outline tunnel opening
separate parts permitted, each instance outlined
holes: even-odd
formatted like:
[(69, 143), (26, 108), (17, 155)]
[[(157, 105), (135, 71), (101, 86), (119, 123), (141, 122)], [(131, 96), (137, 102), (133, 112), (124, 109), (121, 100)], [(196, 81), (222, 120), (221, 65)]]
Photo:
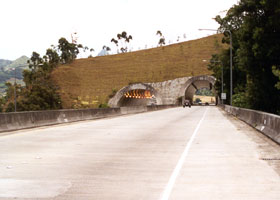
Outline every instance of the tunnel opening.
[(118, 105), (119, 107), (130, 106), (140, 106), (145, 105), (143, 106), (152, 105), (156, 105), (157, 103), (155, 95), (153, 92), (153, 91), (145, 89), (133, 89), (124, 93), (120, 100), (119, 99)]
[(216, 105), (217, 101), (216, 92), (214, 88), (214, 85), (215, 81), (214, 77), (208, 76), (204, 76), (200, 77), (194, 77), (191, 81), (190, 79), (187, 85), (186, 83), (184, 98), (185, 99), (189, 100), (193, 105)]
[(193, 96), (193, 104), (202, 105), (216, 105), (216, 98), (214, 92), (208, 88), (200, 88), (202, 89), (198, 89)]
[(112, 107), (118, 107), (137, 106), (162, 105), (162, 99), (158, 92), (151, 86), (147, 84), (143, 83), (135, 83), (124, 87), (117, 92), (114, 97), (109, 100), (109, 105)]

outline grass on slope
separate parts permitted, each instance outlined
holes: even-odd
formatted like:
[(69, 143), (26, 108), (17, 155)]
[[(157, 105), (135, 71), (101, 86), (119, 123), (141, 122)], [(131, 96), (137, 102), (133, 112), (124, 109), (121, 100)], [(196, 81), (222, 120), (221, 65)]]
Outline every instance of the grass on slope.
[(84, 59), (79, 59), (70, 64), (59, 66), (52, 74), (53, 80), (59, 85), (62, 102), (64, 108), (96, 107), (100, 104), (108, 101), (108, 97), (114, 89), (118, 90), (131, 83), (142, 82), (159, 82), (187, 76), (208, 75), (212, 73), (207, 68), (207, 62), (202, 61), (211, 58), (211, 55), (220, 51), (224, 47), (221, 43), (222, 35), (214, 35), (205, 38), (146, 50), (115, 55), (104, 56)]

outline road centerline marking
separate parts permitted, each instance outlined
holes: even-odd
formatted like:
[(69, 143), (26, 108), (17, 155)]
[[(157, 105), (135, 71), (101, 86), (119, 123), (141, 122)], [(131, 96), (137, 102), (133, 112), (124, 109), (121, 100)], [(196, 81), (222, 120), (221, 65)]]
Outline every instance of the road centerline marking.
[(180, 171), (182, 167), (186, 157), (188, 153), (192, 143), (195, 138), (200, 127), (206, 115), (206, 113), (208, 110), (208, 108), (207, 108), (204, 113), (192, 135), (184, 150), (184, 151), (181, 156), (174, 170), (173, 171), (171, 176), (160, 199), (161, 200), (168, 200), (174, 186), (176, 179), (179, 174)]

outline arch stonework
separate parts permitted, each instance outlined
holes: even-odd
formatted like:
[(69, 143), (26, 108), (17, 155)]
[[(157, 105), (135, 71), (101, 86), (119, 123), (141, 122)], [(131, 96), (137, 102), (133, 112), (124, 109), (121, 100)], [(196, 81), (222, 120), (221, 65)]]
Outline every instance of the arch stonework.
[(122, 107), (121, 103), (123, 98), (126, 93), (132, 90), (148, 90), (154, 95), (155, 99), (154, 104), (159, 105), (176, 104), (180, 104), (187, 98), (191, 98), (194, 94), (196, 90), (205, 87), (210, 88), (214, 86), (216, 80), (213, 76), (204, 75), (200, 76), (188, 77), (179, 78), (172, 80), (162, 82), (152, 83), (137, 83), (126, 86), (119, 90), (114, 97), (110, 99), (108, 103), (110, 107)]
[[(198, 89), (205, 88), (212, 89), (212, 86), (213, 88), (216, 80), (215, 77), (207, 75), (201, 75), (203, 76), (198, 76), (192, 77), (187, 81), (186, 82), (186, 83), (182, 85), (180, 92), (181, 97), (183, 97), (182, 100), (183, 101), (187, 98), (191, 100), (193, 95)], [(214, 92), (215, 94), (215, 91)]]

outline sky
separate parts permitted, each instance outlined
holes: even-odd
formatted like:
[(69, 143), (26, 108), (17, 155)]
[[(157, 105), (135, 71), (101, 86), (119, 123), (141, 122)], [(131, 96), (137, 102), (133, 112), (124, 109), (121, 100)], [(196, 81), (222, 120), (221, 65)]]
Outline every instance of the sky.
[[(0, 59), (14, 60), (24, 55), (30, 57), (33, 51), (40, 53), (42, 57), (47, 49), (52, 45), (57, 45), (59, 38), (64, 37), (71, 42), (71, 34), (77, 32), (77, 42), (95, 50), (92, 56), (96, 56), (102, 49), (104, 45), (108, 46), (112, 49), (111, 53), (116, 53), (116, 46), (110, 41), (119, 33), (125, 31), (134, 38), (129, 45), (129, 49), (133, 51), (148, 48), (155, 47), (159, 40), (159, 36), (155, 34), (159, 29), (163, 34), (167, 44), (177, 42), (178, 36), (180, 36), (179, 42), (201, 38), (216, 33), (209, 31), (199, 31), (200, 28), (216, 29), (220, 26), (212, 19), (218, 15), (224, 16), (229, 8), (238, 2), (237, 0), (129, 0), (0, 0)], [(84, 53), (79, 57), (86, 57), (90, 54)]]

